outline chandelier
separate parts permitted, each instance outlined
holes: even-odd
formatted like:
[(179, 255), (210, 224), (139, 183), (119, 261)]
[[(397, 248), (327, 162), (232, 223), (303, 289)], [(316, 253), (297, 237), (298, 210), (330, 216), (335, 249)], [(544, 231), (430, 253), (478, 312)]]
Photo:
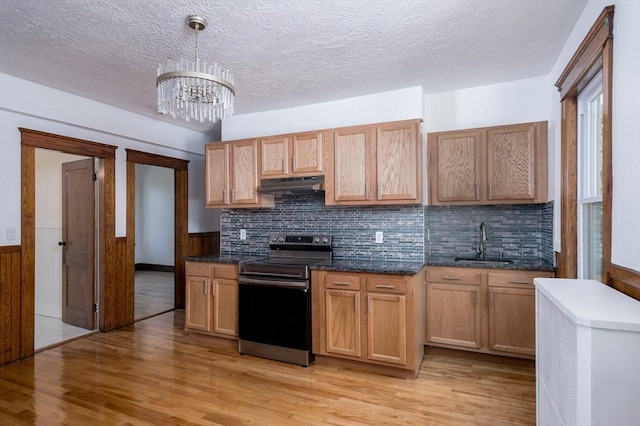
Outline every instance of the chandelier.
[(211, 65), (199, 58), (198, 32), (206, 28), (207, 22), (204, 18), (194, 15), (189, 15), (185, 21), (188, 26), (195, 31), (195, 61), (181, 57), (179, 61), (168, 61), (165, 65), (159, 63), (156, 80), (158, 113), (170, 115), (174, 118), (179, 117), (187, 121), (196, 120), (201, 122), (223, 120), (227, 118), (233, 114), (235, 93), (233, 76), (230, 70), (215, 63)]

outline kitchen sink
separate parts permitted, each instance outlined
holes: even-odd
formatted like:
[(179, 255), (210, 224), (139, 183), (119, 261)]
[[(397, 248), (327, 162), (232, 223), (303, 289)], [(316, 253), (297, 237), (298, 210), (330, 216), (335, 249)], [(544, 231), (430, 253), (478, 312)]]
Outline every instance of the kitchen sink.
[(508, 264), (513, 263), (513, 260), (502, 258), (493, 258), (487, 257), (483, 258), (473, 257), (456, 257), (454, 262), (458, 262), (481, 263), (491, 263)]

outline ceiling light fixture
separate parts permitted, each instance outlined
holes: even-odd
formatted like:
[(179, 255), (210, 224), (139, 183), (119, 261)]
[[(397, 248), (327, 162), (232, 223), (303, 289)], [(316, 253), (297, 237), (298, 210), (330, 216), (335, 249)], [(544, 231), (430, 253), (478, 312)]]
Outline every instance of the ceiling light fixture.
[(206, 28), (207, 22), (204, 18), (196, 15), (190, 15), (185, 19), (186, 24), (195, 31), (195, 61), (183, 58), (178, 61), (169, 61), (164, 65), (159, 63), (156, 82), (157, 90), (158, 113), (170, 115), (174, 118), (179, 117), (187, 121), (196, 120), (201, 122), (208, 121), (224, 120), (233, 114), (235, 93), (233, 76), (230, 70), (215, 63), (211, 65), (199, 58), (198, 32)]

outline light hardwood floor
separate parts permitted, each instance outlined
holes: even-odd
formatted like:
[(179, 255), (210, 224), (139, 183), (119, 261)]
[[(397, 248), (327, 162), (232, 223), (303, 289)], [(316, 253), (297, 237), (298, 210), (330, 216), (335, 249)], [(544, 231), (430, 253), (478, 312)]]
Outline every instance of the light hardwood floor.
[(206, 338), (191, 336), (183, 331), (184, 311), (172, 311), (106, 334), (95, 334), (37, 354), (33, 358), (0, 368), (0, 424), (76, 425), (115, 424), (140, 425), (208, 424), (229, 425), (478, 425), (535, 424), (535, 371), (532, 364), (511, 365), (491, 361), (453, 357), (448, 354), (427, 354), (417, 380), (399, 379), (331, 366), (313, 364), (308, 368), (247, 356), (240, 356), (234, 348), (211, 345)]
[(174, 272), (164, 272), (143, 270), (139, 270), (135, 272), (135, 301), (134, 320), (137, 321), (174, 309)]

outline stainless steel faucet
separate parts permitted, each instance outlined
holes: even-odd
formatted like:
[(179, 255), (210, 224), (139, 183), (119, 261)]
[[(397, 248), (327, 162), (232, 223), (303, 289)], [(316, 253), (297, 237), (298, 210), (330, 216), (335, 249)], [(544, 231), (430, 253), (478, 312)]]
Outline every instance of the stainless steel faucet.
[(485, 242), (487, 239), (486, 235), (486, 231), (484, 222), (483, 221), (480, 225), (479, 239), (479, 243), (477, 246), (476, 251), (479, 257), (483, 259), (484, 259), (485, 255), (486, 248), (485, 247)]

